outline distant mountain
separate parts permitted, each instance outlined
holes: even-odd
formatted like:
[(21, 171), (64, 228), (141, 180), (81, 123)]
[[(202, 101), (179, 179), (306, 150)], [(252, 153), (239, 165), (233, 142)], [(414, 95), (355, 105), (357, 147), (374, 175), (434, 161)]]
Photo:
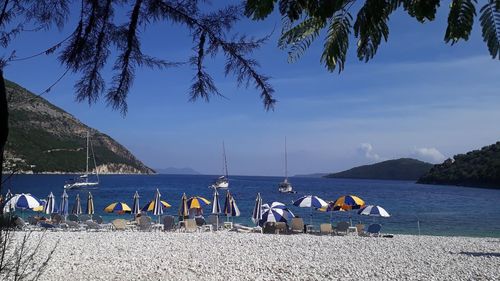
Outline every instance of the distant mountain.
[(158, 174), (170, 174), (189, 175), (198, 175), (202, 174), (193, 169), (188, 167), (182, 168), (181, 168), (170, 167), (161, 169), (159, 168), (155, 169)]
[(455, 185), (478, 187), (500, 188), (500, 142), (496, 143), (482, 148), (482, 149), (469, 152), (465, 154), (454, 155), (453, 159), (448, 159), (441, 164), (436, 165), (426, 174), (419, 179), (418, 183), (432, 184)]
[(297, 177), (314, 178), (320, 178), (325, 176), (329, 174), (327, 173), (314, 173), (310, 174), (298, 174), (293, 176), (293, 177)]
[(112, 138), (82, 123), (70, 114), (12, 82), (6, 81), (7, 96), (9, 104), (9, 122), (10, 130), (5, 153), (6, 159), (4, 163), (5, 171), (15, 170), (25, 173), (79, 173), (85, 171), (86, 159), (86, 132), (90, 132), (92, 145), (94, 150), (98, 172), (103, 173), (120, 173), (149, 174), (155, 172), (133, 156), (133, 154)]
[(364, 179), (402, 180), (416, 180), (429, 171), (433, 166), (432, 164), (409, 158), (400, 158), (402, 159), (389, 160), (373, 164), (356, 167), (342, 172), (329, 174), (324, 177), (329, 178), (341, 178)]

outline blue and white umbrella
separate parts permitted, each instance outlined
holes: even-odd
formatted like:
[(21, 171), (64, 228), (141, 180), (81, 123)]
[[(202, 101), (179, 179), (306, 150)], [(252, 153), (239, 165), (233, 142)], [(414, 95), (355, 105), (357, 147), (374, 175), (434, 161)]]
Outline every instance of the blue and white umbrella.
[(375, 217), (390, 217), (390, 214), (383, 208), (379, 206), (373, 205), (369, 205), (364, 208), (358, 211), (358, 214), (363, 215)]
[(261, 219), (262, 221), (262, 199), (260, 193), (258, 193), (256, 198), (254, 207), (252, 215), (252, 221), (256, 224), (258, 224)]
[(10, 189), (9, 188), (5, 196), (5, 202), (6, 202), (12, 198), (13, 196), (13, 194), (12, 194)]
[(137, 191), (136, 191), (133, 198), (134, 199), (133, 204), (132, 210), (132, 214), (136, 215), (141, 213), (141, 211), (139, 201), (140, 196), (139, 195)]
[(224, 207), (224, 213), (228, 218), (229, 221), (229, 217), (236, 217), (241, 215), (241, 214), (234, 198), (230, 193), (228, 189), (226, 195)]
[(216, 188), (214, 188), (213, 203), (212, 210), (212, 214), (216, 216), (216, 220), (217, 230), (219, 226), (219, 214), (223, 213), (222, 212), (222, 211), (219, 200), (219, 194)]
[(50, 215), (51, 214), (55, 212), (55, 200), (54, 196), (52, 192), (51, 191), (46, 200), (46, 203), (44, 204), (43, 213)]
[(73, 206), (72, 211), (71, 213), (75, 215), (79, 215), (83, 213), (81, 205), (81, 202), (79, 194), (77, 194), (76, 197), (75, 202)]
[(62, 195), (61, 197), (61, 201), (59, 211), (60, 215), (61, 215), (66, 219), (67, 216), (69, 212), (69, 207), (68, 196), (66, 192), (66, 190), (64, 190)]
[(163, 205), (161, 201), (161, 195), (159, 191), (159, 189), (157, 189), (155, 193), (154, 204), (153, 215), (154, 215), (158, 216), (158, 220), (160, 220), (159, 218), (163, 213)]
[(285, 222), (285, 224), (289, 220), (294, 217), (294, 215), (283, 203), (277, 202), (273, 202), (270, 207), (268, 204), (263, 204), (262, 207), (262, 218), (259, 222), (259, 225), (263, 227), (266, 222)]
[(316, 196), (311, 195), (307, 195), (300, 198), (293, 202), (293, 205), (300, 207), (306, 208), (310, 208), (310, 217), (311, 215), (310, 224), (312, 225), (313, 208), (319, 209), (320, 208), (329, 206), (327, 205), (329, 204), (322, 199)]
[(23, 194), (17, 194), (12, 197), (9, 201), (7, 201), (4, 207), (3, 212), (5, 213), (13, 211), (17, 208), (18, 208), (22, 210), (35, 208), (40, 206), (41, 205), (39, 200), (30, 194), (26, 194), (22, 193)]

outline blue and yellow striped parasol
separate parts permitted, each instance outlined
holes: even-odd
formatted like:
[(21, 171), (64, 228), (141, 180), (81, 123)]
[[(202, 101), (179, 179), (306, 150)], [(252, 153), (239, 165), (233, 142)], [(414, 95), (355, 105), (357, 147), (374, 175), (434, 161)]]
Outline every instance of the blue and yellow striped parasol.
[(211, 203), (208, 199), (198, 196), (194, 196), (196, 197), (192, 197), (187, 200), (187, 205), (188, 209), (200, 209), (204, 206), (212, 204)]
[(121, 202), (114, 202), (106, 207), (104, 210), (107, 213), (111, 213), (115, 212), (119, 214), (129, 213), (132, 211), (130, 207), (125, 203)]
[(348, 210), (359, 209), (363, 208), (365, 205), (365, 201), (360, 198), (354, 195), (345, 195), (347, 196), (342, 196), (335, 200), (333, 209), (336, 210), (340, 209), (348, 211)]
[[(155, 207), (155, 200), (152, 200), (144, 206), (143, 207), (141, 210), (141, 211), (145, 211), (150, 212), (154, 211)], [(170, 208), (171, 206), (170, 204), (165, 201), (162, 200), (160, 201), (164, 208)]]

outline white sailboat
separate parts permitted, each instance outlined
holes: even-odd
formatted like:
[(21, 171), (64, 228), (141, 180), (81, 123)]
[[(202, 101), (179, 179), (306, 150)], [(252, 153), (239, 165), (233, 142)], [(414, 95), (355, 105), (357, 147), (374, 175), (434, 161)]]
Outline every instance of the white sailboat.
[[(65, 184), (64, 187), (66, 189), (74, 189), (94, 187), (98, 185), (99, 185), (99, 177), (96, 164), (94, 153), (92, 145), (90, 141), (90, 134), (88, 130), (87, 132), (87, 136), (86, 159), (86, 172), (78, 177)], [(89, 147), (90, 147), (92, 154), (95, 171), (96, 179), (96, 181), (89, 181)]]
[(218, 177), (210, 187), (210, 188), (219, 189), (228, 189), (229, 187), (228, 171), (227, 166), (227, 162), (225, 148), (224, 141), (223, 143), (223, 173), (225, 174), (219, 177)]
[(288, 181), (287, 170), (287, 155), (286, 136), (285, 138), (285, 178), (283, 182), (279, 183), (278, 188), (279, 192), (284, 193), (296, 193), (296, 191), (294, 191), (292, 186), (290, 182)]

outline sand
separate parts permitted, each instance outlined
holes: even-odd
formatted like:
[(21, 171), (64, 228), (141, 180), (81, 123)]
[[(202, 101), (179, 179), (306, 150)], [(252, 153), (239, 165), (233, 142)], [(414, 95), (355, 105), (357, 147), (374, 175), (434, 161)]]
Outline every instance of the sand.
[[(41, 258), (58, 241), (57, 248), (41, 280), (342, 280), (500, 280), (500, 239), (494, 238), (443, 237), (396, 235), (392, 238), (321, 236), (303, 234), (289, 235), (265, 235), (257, 233), (241, 233), (222, 231), (210, 233), (118, 232), (34, 232), (32, 239), (43, 235), (43, 246), (36, 258)], [(24, 232), (18, 232), (14, 235), (18, 240)]]

